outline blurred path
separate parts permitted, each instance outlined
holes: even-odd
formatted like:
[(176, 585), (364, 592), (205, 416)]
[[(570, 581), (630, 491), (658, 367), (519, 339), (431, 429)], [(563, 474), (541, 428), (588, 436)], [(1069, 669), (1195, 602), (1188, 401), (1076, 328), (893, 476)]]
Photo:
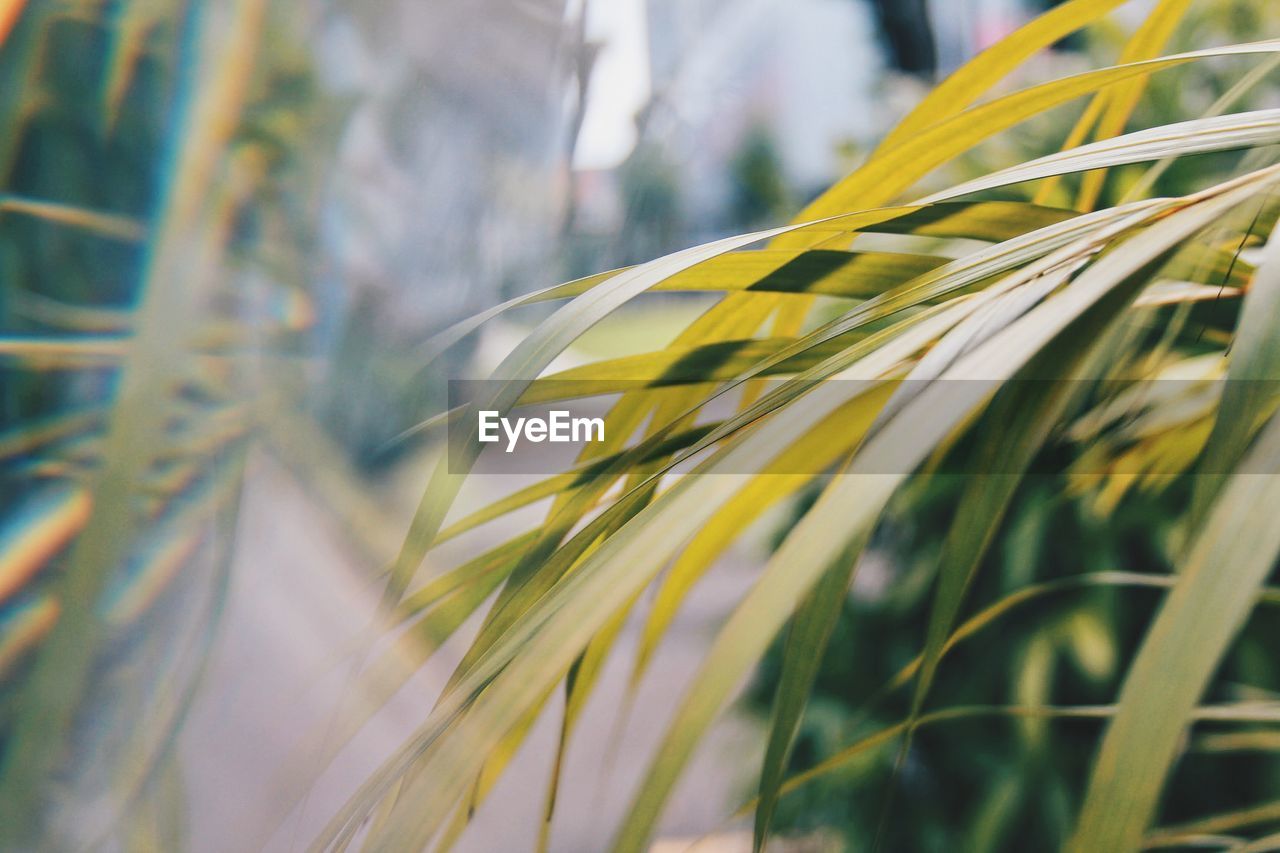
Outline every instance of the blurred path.
[[(277, 851), (302, 850), (347, 793), (422, 720), (462, 649), (461, 642), (451, 642), (372, 720), (310, 792), (305, 815), (280, 819), (293, 800), (280, 775), (305, 737), (330, 722), (337, 697), (349, 694), (351, 665), (333, 666), (369, 621), (375, 592), (356, 580), (368, 572), (358, 555), (336, 530), (329, 512), (281, 465), (260, 452), (249, 467), (227, 612), (202, 691), (180, 740), (193, 850), (218, 852), (262, 849)], [(717, 568), (693, 594), (655, 658), (616, 748), (613, 744), (639, 631), (634, 623), (625, 630), (570, 745), (552, 839), (555, 851), (596, 851), (606, 846), (667, 722), (719, 625), (752, 578), (749, 561), (738, 557)], [(724, 818), (736, 808), (759, 758), (760, 737), (746, 720), (729, 716), (719, 724), (690, 767), (664, 816), (662, 835), (691, 836), (725, 828)], [(463, 853), (533, 850), (559, 725), (558, 707), (542, 718), (458, 847)], [(510, 489), (517, 478), (485, 478)]]

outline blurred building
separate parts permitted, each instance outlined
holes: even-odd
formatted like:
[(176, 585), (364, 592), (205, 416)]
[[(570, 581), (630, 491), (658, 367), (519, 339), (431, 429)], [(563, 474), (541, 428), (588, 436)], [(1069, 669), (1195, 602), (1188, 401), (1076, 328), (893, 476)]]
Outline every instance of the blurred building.
[(332, 89), (357, 103), (339, 148), (327, 244), (335, 256), (335, 271), (354, 291), (371, 288), (386, 291), (403, 326), (419, 320), (432, 327), (494, 300), (504, 279), (543, 262), (551, 251), (566, 133), (566, 88), (570, 75), (564, 0), (442, 0), (430, 3), (388, 0), (372, 9), (351, 3), (329, 15), (321, 30), (321, 50)]
[[(364, 459), (419, 417), (422, 365), (414, 349), (427, 335), (501, 300), (507, 292), (529, 290), (552, 283), (565, 181), (574, 34), (566, 19), (566, 0), (385, 0), (370, 4), (342, 4), (331, 8), (318, 25), (319, 65), (330, 93), (350, 106), (328, 188), (317, 297), (322, 321), (317, 348), (333, 357), (330, 374), (320, 379), (318, 406), (328, 427)], [(437, 379), (454, 369), (437, 363), (432, 370)], [(328, 388), (343, 388), (341, 396), (326, 397)]]

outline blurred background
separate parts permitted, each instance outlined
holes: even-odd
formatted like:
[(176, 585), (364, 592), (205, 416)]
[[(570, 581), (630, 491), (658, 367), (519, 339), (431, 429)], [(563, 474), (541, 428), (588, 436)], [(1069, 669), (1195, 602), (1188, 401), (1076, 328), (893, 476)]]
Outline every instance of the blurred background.
[[(0, 113), (12, 130), (0, 143), (0, 323), (0, 502), (4, 524), (0, 565), (0, 717), (10, 764), (17, 732), (40, 732), (30, 687), (55, 666), (79, 667), (71, 744), (49, 758), (55, 793), (40, 811), (53, 847), (182, 843), (193, 850), (301, 850), (361, 778), (422, 719), (474, 626), (464, 625), (432, 656), (383, 638), (376, 654), (366, 649), (382, 569), (398, 549), (434, 453), (411, 429), (443, 406), (446, 379), (484, 376), (545, 311), (508, 315), (428, 367), (425, 346), (432, 333), (509, 297), (738, 232), (781, 223), (866, 156), (881, 136), (940, 77), (1052, 4), (1022, 0), (320, 0), (305, 3), (155, 0), (21, 0), (0, 5)], [(715, 627), (740, 595), (785, 517), (770, 516), (699, 586), (638, 693), (626, 690), (632, 639), (621, 642), (566, 758), (566, 802), (593, 804), (556, 813), (552, 849), (597, 850), (625, 807), (631, 787)], [(706, 850), (750, 849), (744, 823), (729, 820), (757, 772), (769, 671), (703, 749), (662, 822), (664, 851), (711, 834)], [(458, 850), (532, 849), (558, 725), (551, 714), (539, 724)], [(60, 658), (45, 645), (60, 618), (49, 591), (98, 556), (110, 567), (94, 656)], [(125, 524), (89, 553), (71, 543), (90, 515), (78, 477), (97, 468), (113, 440), (141, 455), (142, 485), (119, 495)], [(183, 318), (148, 335), (191, 343), (182, 363), (143, 365), (160, 387), (178, 389), (162, 415), (148, 415), (146, 389), (118, 380), (119, 343), (142, 315), (177, 305)], [(619, 355), (659, 346), (708, 303), (699, 296), (661, 295), (643, 303), (644, 324), (593, 329), (566, 359)], [(1275, 36), (1270, 0), (1208, 0), (1185, 23), (1172, 49)], [(1134, 0), (1087, 37), (1069, 38), (1006, 86), (1111, 62), (1149, 4)], [(947, 167), (949, 179), (1058, 148), (1079, 111), (1075, 106), (1025, 124)], [(838, 784), (780, 816), (797, 850), (837, 847), (849, 823), (869, 819)], [(1232, 81), (1208, 68), (1194, 78), (1156, 79), (1136, 125), (1202, 114)], [(861, 677), (835, 665), (796, 760), (840, 742)], [(1084, 671), (1108, 667), (1086, 615), (1061, 629)], [(477, 477), (463, 499), (472, 508), (534, 481), (515, 474)], [(349, 684), (372, 657), (391, 661), (385, 696), (350, 695)], [(221, 97), (239, 103), (234, 127), (207, 121)], [(480, 550), (465, 540), (436, 555), (444, 567)], [(1189, 179), (1174, 166), (1159, 188), (1173, 193)], [(1248, 95), (1253, 104), (1276, 103), (1275, 82)], [(878, 596), (873, 580), (855, 590), (849, 607)], [(108, 410), (119, 399), (135, 404), (137, 422)], [(531, 510), (509, 517), (513, 530), (539, 519)], [(128, 484), (129, 470), (107, 465), (107, 480)]]

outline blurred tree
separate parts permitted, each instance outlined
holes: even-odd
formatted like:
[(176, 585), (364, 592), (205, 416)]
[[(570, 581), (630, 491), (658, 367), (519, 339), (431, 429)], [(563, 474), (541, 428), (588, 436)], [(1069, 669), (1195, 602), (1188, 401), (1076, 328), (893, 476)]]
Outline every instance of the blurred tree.
[(758, 122), (751, 125), (741, 139), (738, 150), (729, 163), (731, 190), (729, 215), (732, 226), (740, 230), (753, 230), (760, 226), (783, 220), (790, 211), (790, 199), (780, 157), (772, 134), (764, 124)]
[(930, 24), (927, 0), (871, 0), (879, 27), (887, 46), (891, 67), (902, 72), (932, 78), (936, 72), (936, 53), (933, 32)]
[(313, 161), (301, 156), (302, 143), (326, 136), (312, 120), (312, 76), (295, 7), (266, 3), (54, 2), (11, 4), (8, 33), (0, 25), (0, 112), (8, 129), (0, 145), (0, 271), (0, 334), (8, 342), (0, 377), (0, 635), (0, 849), (132, 849), (125, 836), (154, 835), (156, 849), (178, 848), (180, 798), (172, 789), (172, 737), (190, 705), (224, 592), (249, 418), (247, 399), (256, 388), (259, 348), (293, 349), (310, 324), (304, 235), (313, 231)]
[(620, 168), (620, 187), (625, 213), (614, 265), (629, 265), (662, 255), (678, 248), (679, 238), (683, 234), (681, 194), (677, 174), (660, 144), (642, 140)]

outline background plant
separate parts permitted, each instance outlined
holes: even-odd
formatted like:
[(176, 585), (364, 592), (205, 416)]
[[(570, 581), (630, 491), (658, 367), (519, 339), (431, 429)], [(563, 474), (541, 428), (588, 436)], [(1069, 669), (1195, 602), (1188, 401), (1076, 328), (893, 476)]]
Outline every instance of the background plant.
[[(190, 706), (225, 600), (228, 561), (261, 351), (294, 352), (308, 323), (302, 233), (311, 231), (313, 167), (301, 144), (318, 127), (308, 63), (290, 13), (258, 3), (51, 2), (6, 4), (0, 27), (0, 110), (7, 131), (0, 146), (0, 270), (0, 513), (0, 848), (19, 849), (115, 846), (172, 849), (182, 844), (183, 791), (173, 763), (174, 735)], [(272, 39), (271, 61), (259, 62), (262, 40)]]

